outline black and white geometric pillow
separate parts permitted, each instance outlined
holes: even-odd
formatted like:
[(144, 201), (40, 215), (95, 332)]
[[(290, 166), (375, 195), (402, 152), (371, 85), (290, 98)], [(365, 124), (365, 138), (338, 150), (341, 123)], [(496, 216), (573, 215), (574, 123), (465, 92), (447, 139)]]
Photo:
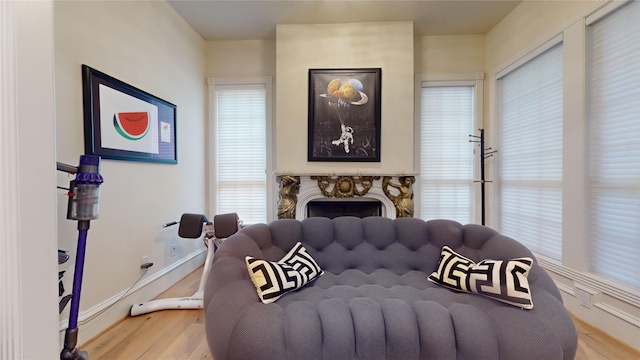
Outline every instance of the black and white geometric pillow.
[(453, 290), (464, 292), (470, 292), (467, 282), (467, 275), (469, 270), (475, 263), (471, 260), (457, 253), (447, 246), (444, 246), (441, 251), (440, 259), (439, 261), (437, 270), (428, 277), (429, 280), (435, 283), (449, 288)]
[(255, 286), (259, 297), (262, 302), (266, 304), (274, 302), (284, 294), (302, 287), (319, 276), (323, 274), (322, 270), (303, 245), (299, 241), (282, 259), (277, 262), (272, 262), (247, 256), (245, 260), (251, 279)]
[(530, 288), (527, 277), (533, 263), (532, 259), (527, 257), (508, 260), (483, 260), (476, 264), (469, 259), (458, 254), (445, 245), (442, 250), (438, 267), (428, 278), (432, 282), (457, 291), (475, 293), (512, 305), (527, 309), (532, 309), (533, 305)]

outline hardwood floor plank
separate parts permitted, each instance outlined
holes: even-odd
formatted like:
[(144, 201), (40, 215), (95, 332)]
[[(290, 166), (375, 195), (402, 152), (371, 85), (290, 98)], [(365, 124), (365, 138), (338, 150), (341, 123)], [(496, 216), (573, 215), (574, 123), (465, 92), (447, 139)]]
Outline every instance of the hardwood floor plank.
[[(199, 312), (203, 310), (168, 310), (168, 311), (153, 313), (139, 316), (138, 325), (132, 330), (126, 329), (129, 322), (132, 318), (128, 318), (121, 322), (122, 326), (111, 329), (107, 334), (101, 335), (109, 338), (115, 335), (108, 350), (91, 352), (92, 347), (90, 342), (84, 349), (91, 354), (91, 358), (108, 359), (159, 359), (159, 356), (173, 339), (180, 334), (194, 321), (193, 315), (188, 313), (192, 311)], [(123, 335), (117, 335), (118, 330), (127, 333)]]
[(79, 348), (87, 351), (92, 354), (92, 358), (107, 358), (116, 354), (123, 349), (130, 347), (137, 347), (139, 334), (150, 328), (164, 326), (164, 320), (160, 318), (150, 318), (143, 316), (138, 317), (130, 317), (116, 324), (95, 338), (89, 341)]
[[(81, 349), (87, 351), (91, 360), (119, 360), (156, 359), (181, 360), (212, 359), (206, 342), (203, 310), (166, 310), (133, 317), (127, 317), (79, 347)], [(578, 348), (575, 360), (640, 360), (640, 352), (610, 336), (597, 328), (575, 317), (574, 321), (578, 334)], [(187, 276), (175, 285), (156, 298), (184, 297), (192, 295), (198, 288), (202, 271), (202, 267)]]
[(578, 349), (576, 359), (585, 360), (597, 359), (612, 360), (636, 360), (640, 359), (640, 351), (636, 350), (627, 344), (621, 342), (602, 331), (576, 317), (573, 317), (578, 334)]
[[(199, 318), (204, 318), (203, 310), (165, 310), (133, 317), (127, 317), (79, 347), (89, 353), (91, 359), (139, 359), (148, 354), (155, 355), (158, 347), (165, 346), (168, 338), (172, 340), (178, 334)], [(156, 299), (191, 296), (198, 288), (202, 272), (202, 266), (191, 273), (167, 290), (156, 297)], [(204, 327), (200, 336), (204, 339)]]
[[(202, 314), (202, 310), (164, 310), (150, 316), (159, 316), (165, 318), (171, 318), (171, 322), (159, 328), (149, 329), (141, 340), (144, 345), (144, 351), (134, 351), (129, 355), (125, 353), (120, 359), (163, 359), (162, 355), (176, 339), (181, 337), (189, 326), (196, 321), (198, 314)], [(200, 336), (205, 336), (203, 330)], [(180, 357), (175, 357), (172, 359), (180, 359)]]
[(186, 359), (187, 360), (210, 359), (212, 359), (212, 357), (209, 350), (208, 345), (204, 336), (203, 335), (200, 339), (199, 343), (196, 348)]
[(183, 332), (177, 337), (171, 343), (160, 356), (160, 358), (169, 359), (185, 359), (190, 357), (201, 343), (205, 333), (204, 324), (204, 314), (201, 315)]

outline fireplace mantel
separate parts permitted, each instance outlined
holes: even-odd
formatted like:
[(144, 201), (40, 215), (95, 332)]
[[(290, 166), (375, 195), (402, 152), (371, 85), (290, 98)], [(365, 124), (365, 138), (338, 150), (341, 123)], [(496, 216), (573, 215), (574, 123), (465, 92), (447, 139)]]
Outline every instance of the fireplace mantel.
[(413, 216), (413, 191), (412, 186), (415, 181), (415, 174), (356, 173), (346, 174), (331, 173), (327, 174), (282, 172), (274, 174), (279, 185), (278, 219), (291, 218), (302, 220), (307, 216), (306, 207), (309, 202), (318, 199), (323, 199), (327, 201), (364, 200), (362, 201), (377, 200), (382, 203), (382, 216), (390, 218)]

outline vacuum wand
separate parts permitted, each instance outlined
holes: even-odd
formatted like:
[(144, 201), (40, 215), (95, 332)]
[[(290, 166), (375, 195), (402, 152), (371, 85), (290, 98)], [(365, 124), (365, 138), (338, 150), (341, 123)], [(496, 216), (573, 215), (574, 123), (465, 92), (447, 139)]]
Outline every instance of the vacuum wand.
[(65, 333), (64, 347), (60, 355), (61, 360), (87, 360), (88, 356), (86, 352), (76, 348), (78, 333), (78, 318), (86, 245), (87, 233), (89, 229), (91, 220), (99, 219), (100, 186), (103, 182), (103, 177), (99, 174), (100, 164), (100, 156), (80, 155), (80, 165), (76, 168), (69, 165), (57, 163), (58, 170), (70, 173), (76, 173), (76, 178), (70, 182), (68, 196), (67, 219), (78, 221), (78, 238), (69, 321), (69, 325)]

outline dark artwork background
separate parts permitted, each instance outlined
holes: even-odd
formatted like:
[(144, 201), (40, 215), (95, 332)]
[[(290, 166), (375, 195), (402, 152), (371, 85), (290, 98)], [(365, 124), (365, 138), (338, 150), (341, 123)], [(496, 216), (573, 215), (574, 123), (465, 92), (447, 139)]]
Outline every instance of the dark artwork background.
[[(334, 72), (330, 74), (310, 74), (310, 88), (309, 104), (310, 108), (309, 128), (310, 134), (309, 161), (380, 161), (379, 144), (380, 108), (379, 79), (376, 73), (345, 72), (341, 73)], [(334, 100), (332, 101), (320, 95), (326, 94), (329, 82), (336, 78), (355, 79), (359, 80), (363, 86), (363, 91), (368, 97), (368, 101), (362, 105), (345, 104), (341, 106)], [(340, 118), (343, 118), (344, 125), (353, 129), (353, 144), (349, 143), (349, 152), (345, 152), (345, 148), (342, 144), (334, 145), (333, 141), (340, 139), (342, 132)]]

